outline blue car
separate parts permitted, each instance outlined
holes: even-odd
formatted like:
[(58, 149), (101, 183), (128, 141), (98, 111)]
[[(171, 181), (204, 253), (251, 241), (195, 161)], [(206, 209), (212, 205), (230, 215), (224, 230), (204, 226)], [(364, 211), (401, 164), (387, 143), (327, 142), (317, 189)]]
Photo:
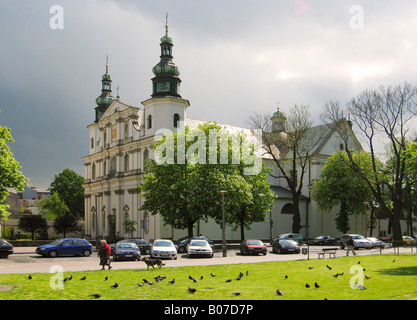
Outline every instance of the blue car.
[(75, 238), (65, 238), (59, 239), (54, 241), (49, 244), (43, 245), (37, 247), (35, 252), (40, 255), (49, 257), (66, 256), (79, 255), (87, 257), (91, 255), (93, 251), (92, 245), (87, 241), (83, 239)]

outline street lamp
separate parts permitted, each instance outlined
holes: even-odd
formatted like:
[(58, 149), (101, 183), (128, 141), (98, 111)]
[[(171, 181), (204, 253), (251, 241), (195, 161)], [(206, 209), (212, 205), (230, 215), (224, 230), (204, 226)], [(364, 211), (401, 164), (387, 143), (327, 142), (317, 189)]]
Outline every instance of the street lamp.
[(227, 257), (227, 251), (225, 237), (225, 218), (224, 201), (224, 194), (228, 191), (221, 190), (220, 192), (222, 196), (222, 245), (223, 257)]

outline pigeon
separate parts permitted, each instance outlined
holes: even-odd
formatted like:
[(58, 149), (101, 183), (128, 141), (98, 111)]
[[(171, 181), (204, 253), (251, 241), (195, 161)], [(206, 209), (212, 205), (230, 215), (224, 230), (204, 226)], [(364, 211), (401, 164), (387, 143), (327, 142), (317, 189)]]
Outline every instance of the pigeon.
[(71, 275), (68, 279), (68, 280), (72, 280), (73, 276)]
[(354, 288), (359, 288), (361, 290), (366, 290), (366, 288), (362, 285), (354, 284)]
[(344, 275), (344, 271), (343, 273), (337, 273), (341, 276)]
[(316, 281), (315, 284), (315, 288), (320, 288), (320, 287)]
[(327, 265), (326, 266), (329, 270), (333, 270), (331, 269), (333, 268)]
[(360, 264), (360, 262), (359, 260), (357, 264)]
[(311, 266), (309, 268), (310, 270), (314, 268), (315, 267)]
[(108, 276), (106, 276), (104, 280), (107, 281), (108, 280)]
[(250, 274), (250, 272), (248, 271), (246, 271), (246, 276), (249, 276)]
[(231, 282), (232, 280), (232, 278), (230, 278), (225, 281), (226, 282)]
[(195, 279), (190, 275), (187, 277), (191, 280)]
[(238, 296), (242, 293), (240, 292), (233, 292), (232, 294), (236, 296)]
[(171, 284), (174, 284), (175, 283), (175, 279), (172, 280), (168, 282)]
[(144, 285), (141, 283), (137, 283), (138, 286), (141, 287)]
[(216, 277), (216, 275), (212, 273), (209, 274), (213, 277)]
[(276, 292), (278, 294), (276, 295), (283, 296), (283, 294), (278, 288)]
[(243, 277), (243, 273), (241, 272), (240, 272), (238, 277), (240, 278)]
[(366, 280), (367, 279), (370, 279), (372, 277), (368, 276), (365, 275)]
[(144, 283), (148, 283), (150, 282), (146, 279), (142, 279)]
[(97, 294), (99, 293), (95, 294), (90, 295), (95, 298), (97, 298), (101, 297), (101, 294)]
[(86, 276), (84, 276), (79, 280), (86, 280)]
[(307, 282), (305, 285), (306, 288), (310, 288), (310, 286)]
[(29, 275), (28, 278), (30, 280), (33, 278), (31, 277), (33, 276)]
[(391, 262), (395, 262), (395, 258), (394, 260)]
[(153, 285), (155, 283), (151, 282), (148, 281), (147, 284), (149, 285)]
[(340, 275), (337, 273), (334, 275), (332, 275), (336, 278)]
[(201, 276), (200, 279), (201, 280), (205, 277), (203, 276)]
[(237, 277), (237, 278), (234, 279), (238, 281), (241, 280), (241, 277)]
[(288, 275), (285, 275), (285, 279), (288, 279)]
[(197, 290), (194, 288), (192, 288), (188, 287), (188, 291), (192, 293), (195, 293)]
[(64, 284), (68, 279), (67, 277), (62, 280)]
[(117, 282), (115, 284), (110, 287), (117, 288), (119, 286)]

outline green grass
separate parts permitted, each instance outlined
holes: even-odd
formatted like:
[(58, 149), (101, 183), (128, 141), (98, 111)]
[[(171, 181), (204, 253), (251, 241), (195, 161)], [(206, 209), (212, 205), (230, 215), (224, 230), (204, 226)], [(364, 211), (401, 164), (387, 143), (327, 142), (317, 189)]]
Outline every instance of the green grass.
[[(32, 274), (33, 280), (28, 280), (28, 274), (0, 274), (0, 285), (13, 285), (13, 290), (0, 292), (0, 300), (83, 300), (94, 299), (90, 294), (101, 293), (100, 299), (123, 300), (133, 299), (150, 300), (234, 300), (324, 300), (400, 300), (417, 298), (417, 255), (408, 255), (388, 255), (349, 257), (341, 257), (334, 259), (290, 261), (192, 267), (166, 267), (149, 271), (145, 269), (131, 270), (116, 270), (73, 272), (65, 272), (64, 277), (73, 276), (73, 280), (65, 282), (63, 289), (51, 289), (49, 280), (57, 274), (40, 273)], [(371, 277), (363, 282), (367, 290), (351, 289), (349, 280), (356, 274), (350, 273), (351, 266), (360, 266), (365, 268), (364, 275)], [(168, 277), (160, 282), (140, 287), (136, 283), (143, 283), (143, 277), (152, 282), (157, 275)], [(245, 274), (240, 281), (235, 280), (240, 271)], [(188, 274), (197, 279), (204, 278), (196, 283), (189, 279)], [(196, 288), (197, 292), (193, 294), (188, 292), (188, 287)], [(277, 288), (281, 290), (285, 296), (276, 295)], [(109, 287), (116, 282), (120, 285), (116, 289)], [(332, 275), (344, 272), (345, 274), (336, 278)], [(236, 298), (232, 293), (238, 291), (242, 293)], [(229, 284), (224, 281), (229, 278), (234, 279)], [(176, 280), (175, 284), (168, 283), (172, 278)], [(313, 288), (316, 281), (321, 288)], [(83, 276), (88, 278), (83, 281), (79, 280)], [(332, 270), (327, 269), (326, 265), (332, 266)], [(305, 288), (306, 283), (310, 284), (310, 288)], [(247, 271), (251, 272), (249, 276), (245, 276)], [(211, 278), (210, 273), (217, 275)], [(108, 281), (103, 280), (108, 275)]]

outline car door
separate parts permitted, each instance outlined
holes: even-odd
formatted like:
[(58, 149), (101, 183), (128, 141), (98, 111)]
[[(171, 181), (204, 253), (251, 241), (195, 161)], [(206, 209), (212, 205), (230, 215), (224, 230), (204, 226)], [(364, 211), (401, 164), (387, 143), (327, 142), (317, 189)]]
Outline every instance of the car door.
[(58, 250), (58, 254), (62, 256), (67, 255), (72, 255), (74, 254), (73, 251), (74, 250), (73, 241), (69, 239), (70, 240), (64, 240), (59, 246)]

